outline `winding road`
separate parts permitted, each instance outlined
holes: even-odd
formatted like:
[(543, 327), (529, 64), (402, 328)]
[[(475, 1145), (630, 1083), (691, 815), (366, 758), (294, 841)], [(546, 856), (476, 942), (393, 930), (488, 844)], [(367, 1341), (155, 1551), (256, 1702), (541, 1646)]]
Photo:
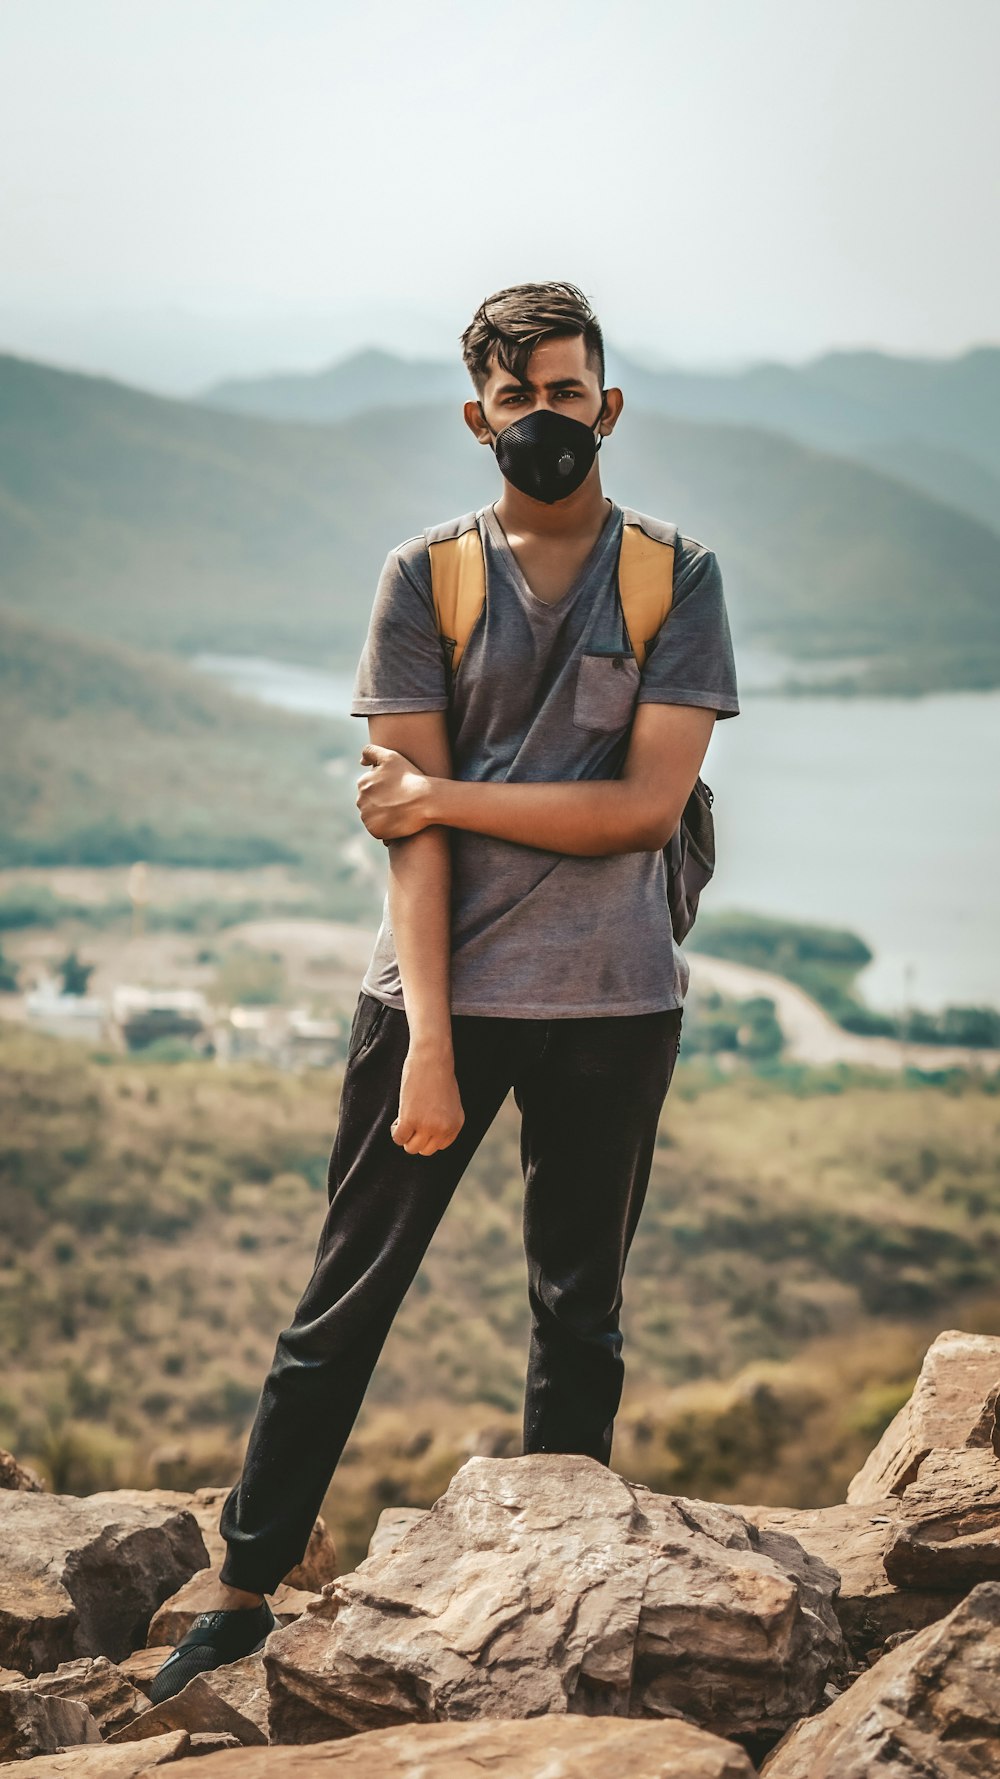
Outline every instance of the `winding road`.
[(1000, 1050), (914, 1043), (894, 1038), (860, 1035), (843, 1030), (806, 991), (782, 977), (750, 966), (692, 951), (688, 956), (691, 973), (689, 998), (703, 988), (740, 998), (762, 995), (774, 1000), (776, 1016), (784, 1034), (787, 1058), (818, 1066), (842, 1061), (875, 1068), (900, 1071), (905, 1067), (934, 1070), (956, 1066), (993, 1072), (1000, 1066)]

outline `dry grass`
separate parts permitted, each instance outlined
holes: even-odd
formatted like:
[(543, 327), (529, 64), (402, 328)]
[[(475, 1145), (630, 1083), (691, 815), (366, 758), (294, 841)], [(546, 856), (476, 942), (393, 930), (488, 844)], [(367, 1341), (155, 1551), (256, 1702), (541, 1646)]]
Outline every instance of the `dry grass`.
[[(625, 1278), (626, 1383), (612, 1464), (625, 1475), (685, 1494), (809, 1505), (835, 1500), (908, 1390), (930, 1339), (948, 1325), (1000, 1333), (1000, 1192), (995, 1174), (1000, 1100), (984, 1083), (919, 1088), (887, 1080), (797, 1094), (749, 1077), (703, 1092), (681, 1068), (665, 1109), (645, 1208)], [(84, 1048), (0, 1024), (4, 1174), (0, 1266), (0, 1440), (70, 1493), (123, 1484), (230, 1482), (237, 1473), (263, 1375), (307, 1278), (326, 1206), (325, 1171), (338, 1113), (339, 1071), (295, 1077), (252, 1067), (97, 1060)], [(509, 1099), (460, 1186), (395, 1323), (325, 1506), (348, 1566), (361, 1555), (381, 1508), (400, 1502), (429, 1505), (470, 1451), (518, 1451), (527, 1329), (516, 1108)]]

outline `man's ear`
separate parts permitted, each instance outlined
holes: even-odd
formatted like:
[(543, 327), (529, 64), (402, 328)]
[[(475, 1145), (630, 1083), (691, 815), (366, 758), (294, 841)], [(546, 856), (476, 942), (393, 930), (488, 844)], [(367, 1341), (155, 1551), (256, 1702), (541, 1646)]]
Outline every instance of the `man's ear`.
[(466, 424), (482, 445), (491, 445), (491, 435), (478, 400), (470, 400), (463, 405), (463, 416)]
[(604, 396), (604, 409), (600, 424), (600, 436), (608, 436), (614, 429), (621, 414), (624, 404), (624, 398), (623, 391), (618, 387), (614, 386), (606, 389)]

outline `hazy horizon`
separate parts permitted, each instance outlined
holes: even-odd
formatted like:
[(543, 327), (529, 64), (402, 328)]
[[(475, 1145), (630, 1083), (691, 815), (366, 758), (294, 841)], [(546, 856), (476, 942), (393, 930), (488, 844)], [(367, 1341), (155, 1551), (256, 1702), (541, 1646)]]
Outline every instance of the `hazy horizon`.
[(449, 357), (476, 303), (502, 283), (569, 276), (593, 299), (611, 343), (649, 364), (727, 370), (766, 358), (796, 364), (829, 350), (877, 349), (896, 355), (951, 356), (1000, 339), (1000, 251), (991, 222), (1000, 133), (992, 79), (1000, 43), (1000, 12), (986, 0), (886, 0), (875, 10), (856, 0), (719, 0), (710, 17), (690, 0), (626, 0), (614, 11), (585, 0), (571, 14), (512, 0), (497, 31), (492, 15), (446, 0), (422, 7), (396, 0), (365, 8), (308, 0), (220, 0), (208, 10), (193, 0), (10, 0), (0, 11), (0, 146), (7, 172), (0, 198), (5, 255), (0, 348), (183, 395), (225, 376), (314, 368), (369, 344), (415, 356)]

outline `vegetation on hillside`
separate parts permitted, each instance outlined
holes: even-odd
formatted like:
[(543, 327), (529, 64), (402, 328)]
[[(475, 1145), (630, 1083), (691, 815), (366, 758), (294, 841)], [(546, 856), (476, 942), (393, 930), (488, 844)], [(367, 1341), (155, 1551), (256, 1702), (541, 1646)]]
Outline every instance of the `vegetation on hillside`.
[[(628, 1372), (613, 1461), (621, 1472), (660, 1487), (722, 1499), (818, 1504), (836, 1499), (910, 1386), (927, 1343), (941, 1327), (960, 1325), (1000, 1334), (1000, 1195), (995, 1164), (1000, 1107), (996, 1084), (953, 1075), (940, 1088), (840, 1070), (798, 1073), (798, 1091), (752, 1076), (715, 1085), (705, 1064), (681, 1064), (664, 1108), (647, 1199), (626, 1274), (624, 1321)], [(0, 1024), (0, 1351), (0, 1443), (41, 1468), (52, 1487), (71, 1492), (118, 1485), (229, 1483), (237, 1473), (264, 1374), (308, 1276), (326, 1205), (326, 1166), (336, 1126), (340, 1071), (282, 1075), (265, 1068), (112, 1056)], [(384, 1505), (430, 1502), (471, 1449), (517, 1451), (528, 1328), (520, 1220), (522, 1193), (516, 1110), (509, 1100), (470, 1166), (402, 1308), (326, 1504), (346, 1564), (357, 1560)]]
[[(0, 613), (0, 690), (6, 730), (13, 739), (0, 764), (0, 865), (123, 864), (142, 858), (151, 863), (249, 868), (287, 862), (339, 894), (344, 917), (370, 907), (370, 893), (358, 888), (355, 870), (343, 857), (343, 844), (360, 829), (346, 774), (328, 770), (341, 764), (355, 741), (347, 723), (287, 715), (222, 690), (188, 668), (115, 644), (53, 631), (9, 613)], [(0, 924), (16, 923), (16, 909), (10, 908)]]

